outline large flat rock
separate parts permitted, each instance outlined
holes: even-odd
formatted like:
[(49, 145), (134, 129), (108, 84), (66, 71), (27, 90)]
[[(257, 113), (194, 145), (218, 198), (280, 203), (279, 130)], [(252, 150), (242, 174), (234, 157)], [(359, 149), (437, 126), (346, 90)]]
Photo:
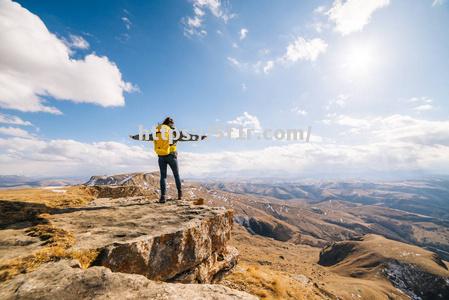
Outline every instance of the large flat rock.
[(86, 250), (97, 249), (100, 253), (93, 265), (108, 266), (112, 271), (141, 274), (151, 279), (167, 281), (194, 282), (205, 283), (213, 281), (236, 264), (238, 254), (235, 248), (227, 246), (227, 242), (230, 238), (233, 219), (231, 210), (192, 204), (187, 202), (177, 201), (170, 201), (165, 204), (160, 204), (143, 197), (129, 197), (113, 199), (107, 198), (94, 200), (89, 206), (78, 208), (63, 210), (46, 218), (55, 226), (69, 232), (74, 236), (76, 241), (72, 247), (75, 250)]
[(157, 282), (148, 279), (141, 275), (118, 273), (114, 273), (103, 267), (93, 267), (86, 270), (70, 267), (66, 261), (55, 263), (50, 263), (43, 265), (34, 272), (18, 276), (11, 280), (0, 285), (0, 298), (5, 300), (14, 299), (64, 299), (68, 300), (77, 299), (149, 299), (166, 300), (191, 299), (213, 299), (220, 300), (239, 299), (256, 300), (254, 296), (219, 285), (201, 284), (176, 284)]

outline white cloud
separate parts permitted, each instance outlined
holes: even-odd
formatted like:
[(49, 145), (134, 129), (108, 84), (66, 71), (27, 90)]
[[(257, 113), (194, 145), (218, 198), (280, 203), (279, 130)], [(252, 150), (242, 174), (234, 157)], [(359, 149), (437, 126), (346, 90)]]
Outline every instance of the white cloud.
[[(231, 152), (227, 151), (203, 154), (188, 154), (183, 163), (194, 174), (206, 175), (211, 172), (218, 176), (233, 175), (231, 172), (256, 176), (262, 172), (268, 176), (279, 174), (283, 176), (307, 174), (319, 174), (323, 172), (338, 174), (368, 174), (372, 172), (414, 172), (418, 171), (431, 172), (449, 172), (449, 121), (433, 121), (418, 119), (402, 115), (394, 115), (382, 117), (358, 118), (350, 116), (341, 115), (335, 117), (333, 123), (341, 126), (360, 129), (365, 140), (361, 140), (357, 134), (354, 142), (331, 142), (326, 139), (318, 140), (312, 143), (296, 143), (280, 146), (267, 147), (262, 149), (237, 152)], [(200, 155), (204, 158), (197, 164)], [(354, 130), (353, 134), (359, 133)]]
[(325, 23), (321, 22), (315, 22), (311, 24), (310, 23), (310, 27), (314, 29), (316, 32), (320, 33), (328, 26)]
[(244, 28), (243, 27), (240, 31), (240, 40), (244, 40), (247, 36), (248, 32), (248, 29)]
[(228, 121), (227, 124), (230, 125), (230, 138), (242, 138), (248, 135), (250, 131), (256, 133), (261, 132), (262, 128), (259, 120), (256, 116), (252, 115), (245, 111), (242, 115), (237, 117), (233, 120)]
[(341, 108), (345, 107), (349, 98), (349, 95), (345, 94), (339, 94), (335, 99), (331, 99), (328, 103), (324, 108), (328, 111), (335, 108)]
[(0, 4), (0, 46), (0, 107), (25, 111), (40, 111), (54, 113), (61, 113), (57, 108), (47, 105), (43, 97), (49, 96), (61, 100), (68, 100), (79, 103), (91, 103), (106, 107), (111, 106), (123, 106), (125, 102), (123, 93), (134, 91), (135, 87), (130, 83), (123, 81), (121, 73), (117, 66), (106, 57), (90, 54), (81, 59), (71, 58), (72, 50), (53, 34), (49, 32), (42, 20), (17, 3), (7, 0), (2, 0)]
[(266, 48), (262, 48), (264, 49), (260, 49), (258, 52), (259, 55), (261, 56), (265, 56), (269, 54), (270, 54), (271, 50)]
[(132, 23), (128, 17), (124, 16), (121, 19), (127, 30), (130, 30), (131, 29)]
[(235, 58), (231, 57), (227, 57), (228, 62), (233, 66), (239, 69), (243, 69), (247, 67), (247, 64), (242, 62), (241, 62)]
[(339, 95), (335, 101), (335, 104), (340, 107), (342, 107), (346, 106), (346, 100), (349, 98), (345, 95)]
[(236, 15), (230, 14), (223, 7), (220, 0), (193, 0), (193, 16), (186, 17), (182, 20), (184, 24), (184, 34), (189, 37), (193, 36), (197, 36), (202, 37), (208, 34), (204, 27), (204, 19), (206, 15), (206, 11), (208, 11), (215, 17), (222, 20), (226, 23)]
[(262, 128), (260, 122), (257, 117), (257, 116), (252, 115), (247, 112), (245, 112), (240, 116), (239, 116), (234, 119), (227, 122), (228, 124), (238, 126), (245, 128), (248, 128), (256, 130), (261, 130)]
[(318, 143), (298, 143), (282, 146), (269, 147), (258, 150), (235, 152), (219, 152), (204, 154), (185, 153), (180, 162), (184, 168), (184, 172), (190, 175), (205, 176), (215, 176), (222, 177), (240, 175), (273, 177), (277, 175), (282, 177), (291, 176), (302, 176), (328, 174), (335, 176), (344, 176), (350, 174), (376, 174), (380, 172), (388, 174), (392, 172), (414, 172), (418, 171), (437, 172), (447, 172), (449, 168), (449, 146), (426, 146), (409, 143), (400, 143), (392, 144), (383, 142), (360, 145), (353, 145), (330, 143)]
[(244, 91), (244, 93), (247, 89), (247, 85), (244, 83), (241, 84), (242, 91)]
[(326, 6), (322, 5), (314, 9), (314, 13), (318, 14), (322, 14), (325, 13), (326, 9)]
[(330, 10), (326, 13), (331, 21), (335, 23), (335, 30), (339, 32), (344, 36), (353, 32), (361, 31), (370, 21), (372, 14), (379, 9), (388, 6), (390, 2), (389, 0), (335, 0)]
[(258, 73), (263, 72), (264, 63), (265, 64), (267, 63), (261, 60), (260, 60), (255, 63), (251, 65), (252, 69), (255, 73)]
[[(392, 115), (383, 117), (358, 118), (350, 116), (341, 116), (337, 119), (344, 127), (361, 128), (366, 138), (363, 142), (358, 139), (352, 143), (340, 141), (334, 142), (324, 139), (317, 139), (310, 143), (295, 143), (252, 150), (232, 151), (222, 151), (203, 153), (182, 152), (179, 156), (181, 172), (185, 176), (230, 176), (238, 174), (253, 176), (295, 176), (327, 173), (342, 175), (349, 174), (368, 174), (372, 172), (380, 172), (389, 173), (397, 171), (404, 172), (449, 172), (449, 121), (429, 121), (401, 115)], [(47, 140), (12, 137), (14, 138), (0, 138), (0, 174), (17, 174), (19, 170), (27, 175), (54, 176), (108, 174), (127, 172), (157, 170), (156, 156), (141, 143), (136, 146), (113, 142), (84, 143), (72, 140)], [(261, 125), (257, 117), (246, 113), (229, 122), (236, 126), (240, 125), (260, 129)]]
[(189, 18), (188, 21), (188, 25), (194, 28), (197, 28), (201, 26), (202, 22), (202, 21), (199, 17), (195, 16), (194, 18)]
[(420, 112), (432, 110), (434, 109), (433, 103), (433, 99), (432, 99), (428, 97), (424, 96), (422, 97), (413, 97), (409, 99), (408, 98), (408, 102), (413, 104), (414, 105), (413, 110)]
[(222, 10), (221, 4), (220, 0), (194, 0), (194, 5), (198, 5), (197, 6), (196, 8), (201, 7), (208, 8), (215, 17), (223, 17), (224, 13)]
[(405, 115), (392, 115), (384, 117), (367, 117), (363, 118), (344, 115), (340, 115), (334, 114), (330, 120), (330, 124), (334, 124), (352, 128), (349, 133), (363, 134), (366, 140), (373, 142), (385, 141), (393, 143), (402, 142), (411, 143), (429, 146), (433, 146), (440, 145), (449, 146), (449, 121), (432, 121), (410, 117)]
[(424, 97), (413, 97), (409, 99), (408, 98), (408, 102), (413, 103), (432, 103), (433, 101), (432, 99), (426, 96), (422, 96)]
[(28, 121), (25, 121), (20, 118), (16, 116), (0, 113), (0, 123), (3, 124), (7, 124), (23, 126), (32, 126), (32, 123)]
[(314, 10), (313, 21), (308, 24), (307, 26), (312, 29), (319, 33), (323, 32), (325, 30), (323, 29), (327, 29), (331, 26), (330, 25), (329, 23), (322, 20), (324, 14), (325, 17), (327, 10), (328, 10), (326, 6), (319, 6)]
[(335, 174), (360, 174), (374, 172), (413, 172), (417, 171), (434, 172), (449, 172), (449, 121), (427, 121), (400, 115), (393, 115), (388, 117), (358, 118), (343, 115), (339, 120), (342, 125), (360, 127), (366, 130), (365, 134), (368, 138), (367, 142), (351, 143), (322, 141), (311, 143), (299, 143), (238, 152), (231, 152), (227, 151), (204, 154), (187, 154), (183, 163), (188, 170), (194, 175), (207, 175), (211, 172), (217, 176), (235, 175), (237, 173), (257, 176), (262, 172), (268, 176), (279, 173), (283, 176), (298, 175), (306, 173), (315, 174), (322, 172), (331, 172)]
[(312, 40), (307, 40), (302, 37), (299, 37), (287, 46), (286, 52), (283, 58), (286, 61), (297, 62), (295, 61), (302, 60), (315, 61), (319, 55), (325, 52), (328, 46), (326, 42), (321, 39), (317, 38), (311, 39)]
[[(4, 139), (0, 138), (0, 152), (1, 174), (16, 174), (20, 171), (27, 175), (36, 176), (72, 176), (83, 175), (88, 176), (95, 174), (100, 175), (121, 172), (144, 171), (156, 170), (156, 156), (146, 148), (138, 146), (131, 146), (116, 142), (105, 142), (87, 143), (71, 140), (50, 140), (32, 139), (15, 137)], [(141, 164), (146, 161), (146, 165)]]
[(301, 116), (305, 116), (307, 115), (307, 111), (298, 107), (293, 107), (291, 110), (292, 112)]
[(341, 115), (333, 114), (335, 115), (329, 117), (333, 118), (330, 123), (332, 123), (343, 126), (351, 127), (350, 133), (357, 134), (361, 133), (364, 130), (370, 129), (372, 123), (369, 123), (373, 120), (359, 118), (355, 118), (347, 115)]
[(240, 62), (236, 59), (232, 57), (227, 57), (227, 59), (232, 65), (236, 66), (240, 66)]
[(399, 115), (391, 115), (393, 116), (375, 118), (372, 122), (372, 133), (379, 139), (383, 139), (391, 141), (398, 141), (411, 142), (423, 145), (440, 145), (449, 146), (449, 121), (433, 121), (415, 118), (409, 116)]
[[(328, 45), (322, 39), (316, 38), (307, 40), (302, 37), (298, 37), (286, 47), (286, 51), (284, 55), (273, 59), (265, 60), (260, 60), (251, 65), (254, 72), (258, 73), (262, 72), (266, 74), (270, 73), (277, 64), (285, 65), (288, 63), (294, 63), (298, 61), (315, 61), (318, 57), (320, 55), (326, 51)], [(265, 55), (269, 54), (269, 50), (264, 49), (261, 55)], [(246, 67), (247, 64), (239, 64)]]
[(274, 65), (274, 61), (273, 61), (270, 60), (266, 62), (263, 68), (263, 72), (266, 74), (267, 74), (273, 69)]
[(69, 47), (73, 49), (88, 49), (90, 46), (88, 42), (81, 36), (70, 34), (69, 39), (70, 40), (65, 40), (65, 44)]
[(432, 7), (443, 5), (445, 2), (445, 0), (433, 0), (432, 5)]
[(422, 104), (424, 105), (419, 105), (413, 108), (414, 110), (419, 111), (428, 111), (433, 109), (434, 107), (432, 105), (428, 104)]
[(14, 127), (0, 127), (0, 135), (4, 135), (16, 137), (27, 138), (32, 138), (33, 136), (27, 131), (23, 129)]

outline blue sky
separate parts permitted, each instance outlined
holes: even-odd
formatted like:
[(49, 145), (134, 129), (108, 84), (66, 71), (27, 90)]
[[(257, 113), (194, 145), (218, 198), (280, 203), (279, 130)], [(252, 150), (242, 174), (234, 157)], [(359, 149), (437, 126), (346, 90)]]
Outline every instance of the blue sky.
[(185, 143), (180, 146), (181, 169), (189, 176), (302, 176), (391, 174), (396, 173), (410, 176), (449, 172), (449, 4), (445, 1), (422, 0), (268, 1), (181, 0), (177, 1), (17, 1), (1, 0), (0, 25), (2, 32), (0, 43), (0, 151), (1, 173), (40, 176), (90, 175), (155, 169), (155, 159), (150, 145), (129, 140), (128, 135), (137, 131), (140, 124), (150, 127), (168, 115), (174, 117), (178, 127), (198, 131), (217, 125), (239, 124), (256, 130), (312, 127), (312, 142), (216, 140), (212, 137), (201, 143)]

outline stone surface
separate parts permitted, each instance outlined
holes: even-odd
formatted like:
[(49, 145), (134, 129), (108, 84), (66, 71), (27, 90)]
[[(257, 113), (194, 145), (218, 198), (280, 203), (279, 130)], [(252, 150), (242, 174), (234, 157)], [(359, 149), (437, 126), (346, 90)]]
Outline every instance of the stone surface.
[(187, 202), (170, 201), (162, 205), (141, 197), (112, 199), (97, 199), (88, 206), (52, 215), (48, 217), (53, 226), (74, 234), (76, 241), (72, 248), (76, 250), (86, 250), (95, 249), (99, 250), (99, 255), (93, 265), (101, 265), (117, 272), (140, 274), (156, 280), (205, 283), (214, 282), (222, 272), (231, 269), (237, 262), (238, 252), (227, 245), (231, 232), (233, 219), (231, 210), (204, 206), (193, 205)]
[(13, 280), (0, 284), (0, 299), (65, 299), (69, 300), (74, 299), (156, 299), (160, 300), (197, 299), (214, 299), (218, 300), (239, 299), (256, 300), (254, 296), (219, 285), (177, 284), (157, 282), (148, 279), (143, 276), (134, 274), (114, 273), (103, 267), (93, 267), (85, 270), (70, 267), (68, 262), (64, 261), (56, 263), (50, 263), (43, 265), (34, 272), (17, 276)]
[(228, 245), (233, 224), (233, 211), (222, 207), (211, 207), (203, 205), (203, 201), (169, 201), (163, 205), (156, 202), (157, 191), (154, 186), (156, 182), (151, 174), (134, 174), (120, 178), (94, 178), (81, 188), (88, 191), (89, 201), (79, 201), (73, 206), (64, 205), (52, 206), (51, 199), (44, 204), (32, 199), (28, 202), (12, 200), (4, 201), (7, 209), (8, 222), (1, 225), (0, 266), (3, 275), (0, 287), (0, 299), (196, 299), (257, 299), (252, 296), (220, 285), (212, 285), (237, 264), (238, 250)]
[(98, 198), (120, 198), (124, 197), (124, 195), (132, 197), (137, 196), (143, 196), (150, 197), (156, 199), (159, 194), (156, 189), (147, 189), (137, 186), (130, 185), (124, 186), (113, 186), (103, 185), (101, 186), (89, 186), (88, 188), (92, 193), (94, 195)]

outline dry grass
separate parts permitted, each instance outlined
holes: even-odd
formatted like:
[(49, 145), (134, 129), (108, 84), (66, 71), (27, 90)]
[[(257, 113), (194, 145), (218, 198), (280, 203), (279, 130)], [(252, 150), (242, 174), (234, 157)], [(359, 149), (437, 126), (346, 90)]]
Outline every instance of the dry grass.
[(74, 243), (75, 239), (73, 235), (63, 229), (57, 228), (48, 223), (49, 224), (40, 224), (30, 228), (26, 230), (27, 234), (30, 236), (37, 237), (43, 241), (43, 245), (50, 247), (59, 247), (65, 249), (71, 247)]
[(70, 186), (56, 189), (54, 190), (63, 190), (66, 192), (55, 192), (51, 189), (36, 188), (20, 189), (0, 190), (0, 199), (2, 200), (26, 202), (43, 204), (51, 208), (56, 208), (77, 207), (85, 205), (95, 199), (95, 191), (88, 187), (80, 186)]
[(50, 261), (54, 261), (66, 256), (66, 250), (73, 245), (75, 240), (72, 234), (53, 226), (49, 223), (45, 224), (40, 224), (30, 228), (27, 230), (27, 234), (34, 237), (37, 237), (42, 240), (45, 247), (27, 256), (8, 260), (1, 262), (0, 269), (0, 282), (11, 278), (18, 274), (28, 272), (34, 270), (42, 264)]
[(81, 249), (83, 250), (79, 250), (69, 251), (67, 254), (67, 258), (78, 260), (82, 268), (86, 269), (91, 266), (93, 262), (97, 257), (99, 254), (99, 250), (95, 249)]
[(226, 277), (225, 284), (234, 288), (248, 292), (261, 298), (262, 299), (272, 300), (287, 299), (322, 299), (313, 288), (312, 286), (299, 282), (286, 273), (272, 270), (265, 266), (249, 265), (240, 262), (239, 267)]
[(319, 248), (314, 248), (303, 245), (296, 245), (254, 235), (250, 234), (239, 225), (234, 226), (231, 244), (237, 248), (240, 254), (239, 263), (235, 270), (224, 278), (223, 284), (236, 289), (245, 291), (258, 296), (262, 299), (301, 299), (305, 300), (328, 299), (335, 299), (322, 284), (317, 285), (316, 283), (322, 283), (324, 278), (333, 275), (316, 264), (319, 254)]
[(37, 251), (29, 256), (3, 261), (1, 262), (0, 267), (0, 282), (10, 279), (19, 274), (24, 273), (30, 272), (34, 270), (44, 263), (58, 260), (63, 257), (64, 257), (65, 251), (62, 247), (47, 247)]
[(37, 237), (43, 241), (43, 245), (44, 247), (27, 256), (6, 260), (0, 262), (0, 281), (4, 281), (10, 279), (19, 274), (33, 271), (43, 264), (52, 261), (57, 261), (61, 259), (74, 259), (78, 260), (83, 268), (89, 267), (99, 253), (96, 249), (80, 250), (73, 250), (69, 249), (75, 244), (75, 238), (71, 233), (59, 228), (52, 226), (50, 222), (46, 224), (40, 224), (28, 229), (27, 232), (30, 236)]
[(66, 192), (54, 192), (50, 189), (28, 189), (0, 190), (0, 216), (4, 222), (0, 222), (1, 226), (8, 226), (8, 224), (26, 221), (31, 222), (30, 227), (26, 230), (26, 234), (30, 236), (39, 238), (42, 242), (40, 249), (26, 256), (5, 260), (0, 260), (0, 281), (7, 280), (19, 274), (29, 272), (34, 270), (46, 262), (55, 261), (62, 259), (75, 259), (79, 261), (82, 267), (87, 268), (92, 262), (98, 254), (97, 250), (72, 250), (71, 248), (75, 243), (75, 238), (71, 233), (52, 225), (48, 218), (50, 213), (55, 209), (83, 206), (95, 199), (95, 194), (91, 189), (81, 186), (59, 188)]
[[(251, 235), (238, 225), (234, 229), (231, 244), (240, 251), (239, 263), (235, 270), (224, 278), (223, 284), (233, 288), (251, 293), (263, 299), (404, 299), (409, 298), (393, 286), (386, 278), (378, 275), (376, 263), (384, 257), (391, 256), (402, 261), (413, 259), (414, 264), (424, 270), (428, 269), (439, 270), (441, 276), (447, 276), (447, 271), (443, 268), (423, 249), (393, 241), (387, 241), (383, 238), (376, 236), (367, 236), (363, 243), (364, 247), (354, 252), (352, 257), (346, 258), (346, 263), (338, 267), (324, 267), (318, 264), (319, 254), (320, 249), (302, 245), (296, 245)], [(360, 270), (364, 270), (364, 276), (360, 275)], [(355, 277), (356, 272), (360, 277)]]
[(196, 205), (204, 205), (205, 201), (203, 198), (198, 198), (194, 200), (193, 199), (193, 204)]

